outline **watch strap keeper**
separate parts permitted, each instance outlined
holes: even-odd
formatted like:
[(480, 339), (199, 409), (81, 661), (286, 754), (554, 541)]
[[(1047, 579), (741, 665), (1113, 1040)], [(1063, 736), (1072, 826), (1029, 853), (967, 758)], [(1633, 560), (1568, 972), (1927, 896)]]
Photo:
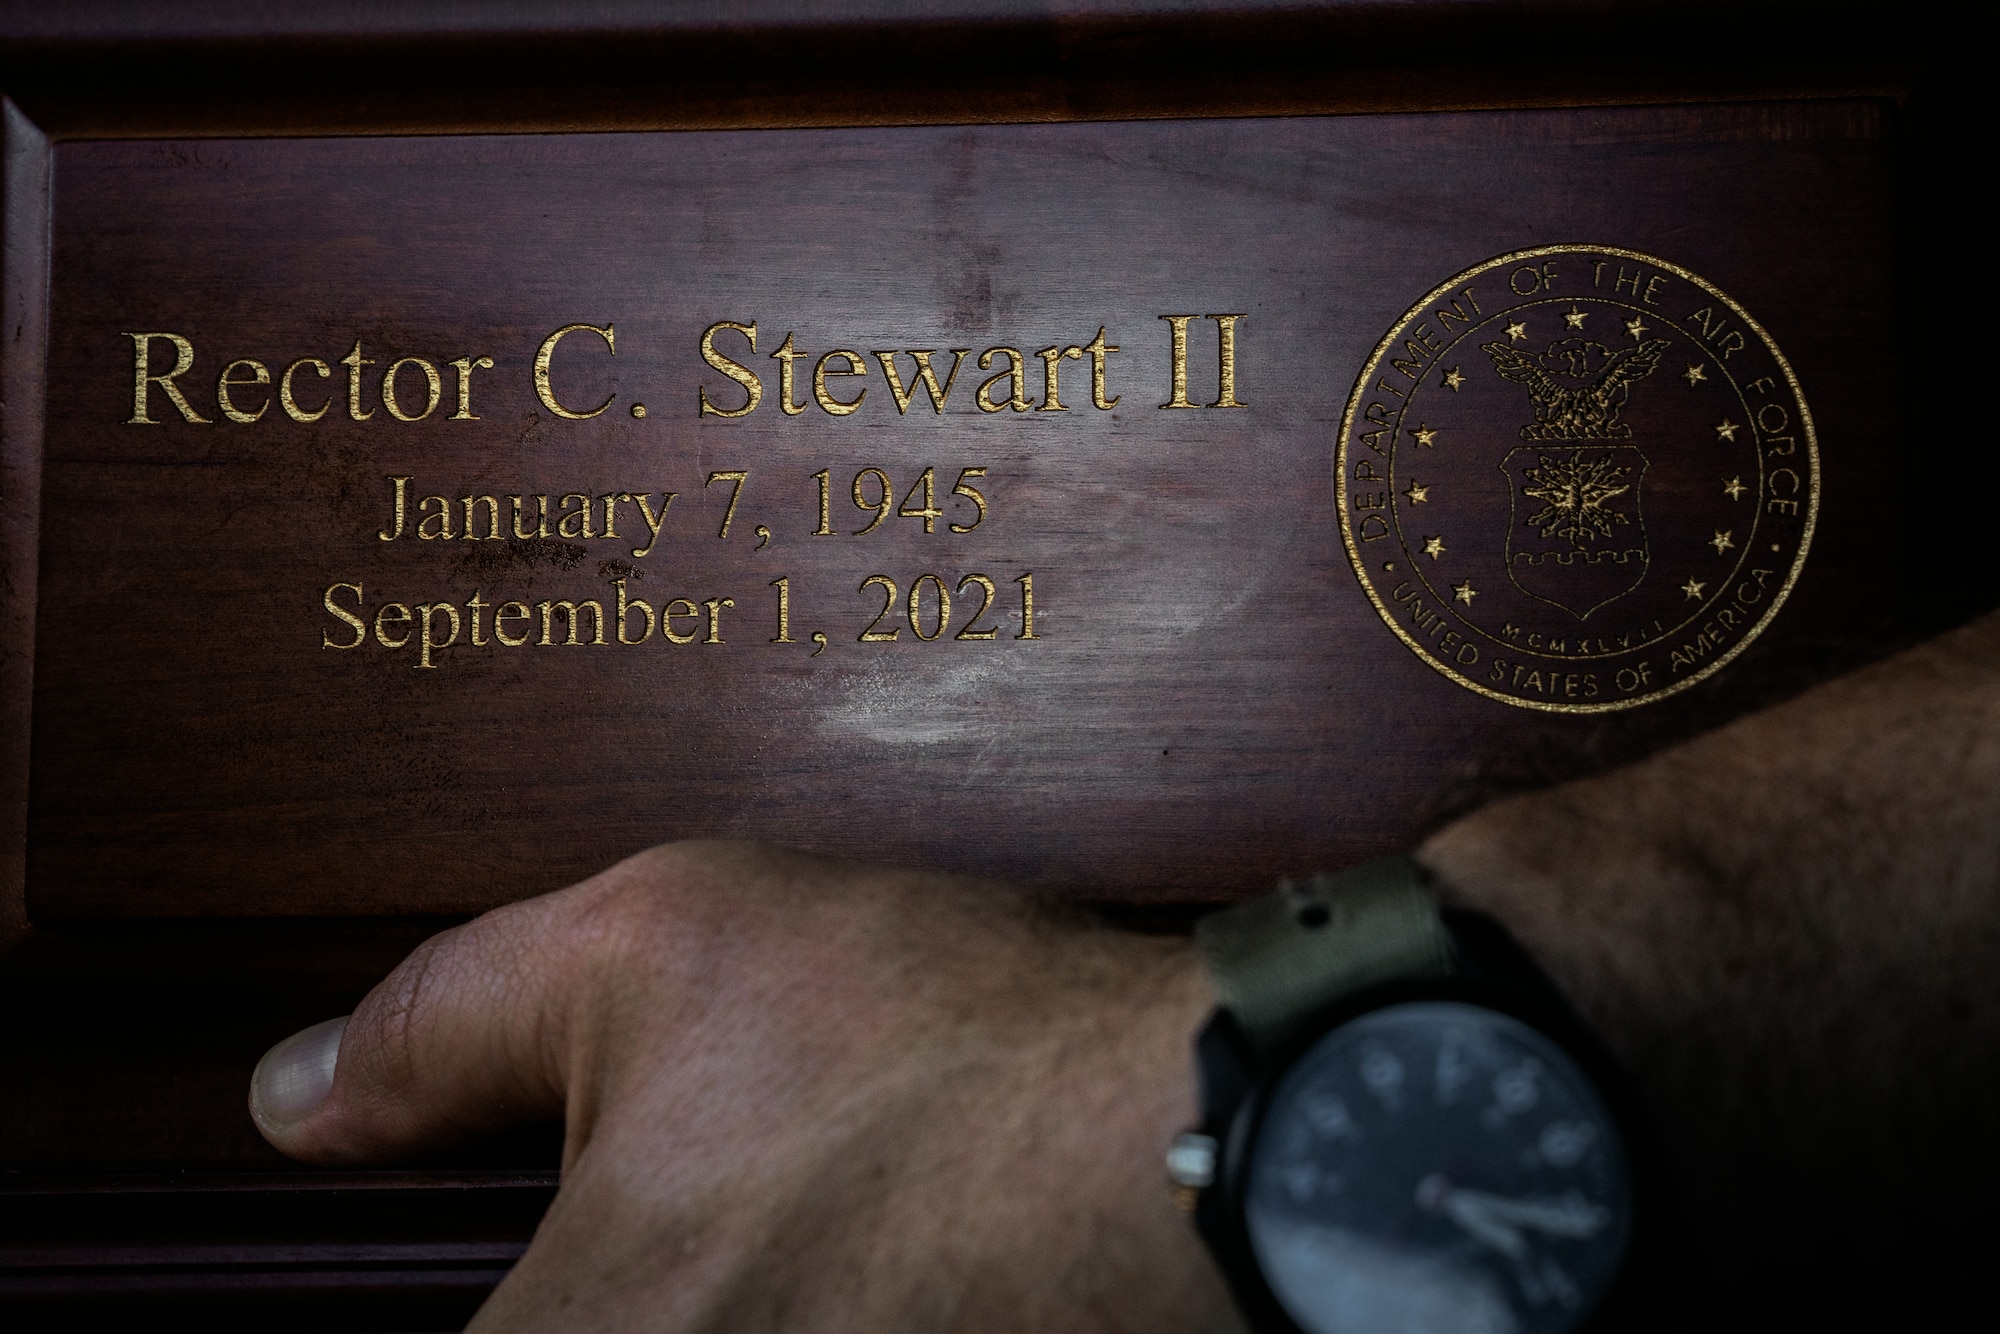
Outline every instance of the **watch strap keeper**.
[(1407, 855), (1384, 857), (1336, 874), (1320, 874), (1303, 881), (1282, 881), (1276, 891), (1202, 919), (1194, 936), (1221, 1007), (1233, 1016), (1261, 1060), (1282, 1053), (1314, 1018), (1347, 997), (1385, 983), (1448, 977), (1455, 970), (1456, 952), (1426, 871)]

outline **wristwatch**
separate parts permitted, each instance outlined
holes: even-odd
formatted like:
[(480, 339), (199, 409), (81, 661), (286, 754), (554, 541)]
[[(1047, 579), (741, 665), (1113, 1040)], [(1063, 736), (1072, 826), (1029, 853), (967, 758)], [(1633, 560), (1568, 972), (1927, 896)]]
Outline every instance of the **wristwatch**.
[(1495, 920), (1441, 907), (1427, 872), (1404, 856), (1297, 883), (1203, 920), (1196, 938), (1220, 1003), (1195, 1042), (1203, 1122), (1169, 1148), (1168, 1173), (1258, 1334), (1570, 1334), (1599, 1322), (1628, 1282), (1650, 1193), (1641, 1170), (1637, 1110), (1612, 1061), (1555, 988)]

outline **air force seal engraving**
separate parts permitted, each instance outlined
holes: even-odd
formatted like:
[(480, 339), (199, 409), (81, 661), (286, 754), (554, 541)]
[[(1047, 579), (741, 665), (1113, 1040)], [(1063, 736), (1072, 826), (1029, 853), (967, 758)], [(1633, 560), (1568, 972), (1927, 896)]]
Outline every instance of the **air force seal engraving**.
[(1608, 247), (1552, 246), (1500, 256), (1451, 279), (1416, 304), (1376, 347), (1347, 406), (1337, 456), (1337, 501), (1346, 548), (1364, 589), (1388, 625), (1429, 665), (1473, 691), (1513, 705), (1569, 713), (1628, 708), (1682, 689), (1718, 671), (1761, 633), (1787, 597), (1811, 544), (1819, 486), (1816, 435), (1794, 374), (1768, 334), (1730, 298), (1694, 274), (1648, 255)]

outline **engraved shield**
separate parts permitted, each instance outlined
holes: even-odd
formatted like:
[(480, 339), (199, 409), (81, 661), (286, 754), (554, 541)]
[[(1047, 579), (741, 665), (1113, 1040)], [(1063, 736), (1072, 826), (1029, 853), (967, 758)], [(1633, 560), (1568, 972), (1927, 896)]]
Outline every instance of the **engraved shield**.
[(1511, 519), (1505, 552), (1509, 578), (1522, 592), (1566, 610), (1580, 620), (1639, 586), (1650, 560), (1640, 500), (1641, 483), (1649, 462), (1637, 446), (1622, 444), (1563, 445), (1547, 441), (1514, 447), (1500, 462), (1510, 484)]

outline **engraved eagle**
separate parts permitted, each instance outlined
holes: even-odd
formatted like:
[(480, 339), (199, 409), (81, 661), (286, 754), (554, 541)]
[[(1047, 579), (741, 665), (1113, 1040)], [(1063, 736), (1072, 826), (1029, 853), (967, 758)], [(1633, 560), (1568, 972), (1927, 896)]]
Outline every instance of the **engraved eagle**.
[(1538, 357), (1498, 341), (1482, 344), (1502, 378), (1528, 386), (1537, 420), (1519, 431), (1524, 441), (1629, 439), (1632, 427), (1617, 419), (1633, 384), (1654, 371), (1671, 340), (1655, 338), (1615, 353), (1598, 343), (1572, 336), (1554, 342)]

